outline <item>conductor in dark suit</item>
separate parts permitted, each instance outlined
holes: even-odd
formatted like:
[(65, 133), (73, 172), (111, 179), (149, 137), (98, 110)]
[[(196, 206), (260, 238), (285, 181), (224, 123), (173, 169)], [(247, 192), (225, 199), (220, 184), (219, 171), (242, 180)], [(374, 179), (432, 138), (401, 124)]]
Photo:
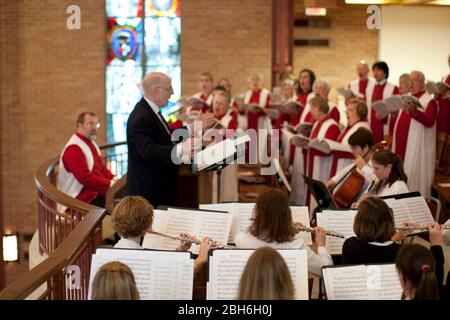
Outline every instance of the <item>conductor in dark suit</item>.
[[(129, 117), (127, 124), (128, 163), (127, 186), (127, 194), (132, 195), (140, 195), (147, 199), (155, 208), (160, 205), (172, 205), (176, 204), (178, 173), (180, 160), (183, 155), (191, 155), (198, 147), (199, 139), (187, 138), (183, 143), (175, 143), (171, 137), (171, 131), (159, 109), (166, 106), (173, 91), (170, 78), (162, 73), (154, 72), (147, 75), (142, 82), (143, 97), (136, 105)], [(207, 127), (212, 120), (212, 115), (201, 117), (201, 125)], [(186, 128), (186, 134), (190, 136), (190, 131)]]

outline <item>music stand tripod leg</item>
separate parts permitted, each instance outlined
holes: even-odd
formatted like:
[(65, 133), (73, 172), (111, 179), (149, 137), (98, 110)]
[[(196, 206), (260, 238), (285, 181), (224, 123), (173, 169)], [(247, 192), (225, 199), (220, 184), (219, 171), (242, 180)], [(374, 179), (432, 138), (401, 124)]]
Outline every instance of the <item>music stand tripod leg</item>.
[(217, 181), (217, 203), (221, 203), (221, 175), (223, 167), (220, 165), (216, 167)]

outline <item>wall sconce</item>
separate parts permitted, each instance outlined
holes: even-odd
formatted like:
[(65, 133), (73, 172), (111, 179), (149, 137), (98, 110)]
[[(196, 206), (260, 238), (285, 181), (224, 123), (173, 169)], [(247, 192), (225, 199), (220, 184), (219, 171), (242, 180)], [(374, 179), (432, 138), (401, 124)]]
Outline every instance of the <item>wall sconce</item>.
[(18, 236), (17, 232), (12, 234), (5, 234), (3, 237), (3, 261), (6, 262), (17, 262), (19, 259), (18, 237)]

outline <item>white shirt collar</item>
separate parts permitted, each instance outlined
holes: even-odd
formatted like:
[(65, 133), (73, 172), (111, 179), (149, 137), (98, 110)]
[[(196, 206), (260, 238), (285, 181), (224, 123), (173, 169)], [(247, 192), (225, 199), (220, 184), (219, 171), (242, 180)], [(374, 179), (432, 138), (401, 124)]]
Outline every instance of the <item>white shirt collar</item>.
[(121, 248), (138, 249), (143, 249), (140, 245), (133, 241), (125, 238), (121, 238), (114, 246), (114, 248)]
[(383, 243), (379, 242), (369, 242), (369, 244), (379, 246), (387, 246), (393, 243), (393, 241), (389, 240), (390, 241), (381, 242)]
[(377, 82), (377, 85), (382, 85), (386, 83), (388, 81), (385, 79), (381, 80), (383, 81)]
[(145, 100), (150, 106), (153, 111), (157, 114), (161, 111), (160, 110), (158, 106), (150, 100), (148, 99), (144, 96), (143, 97)]

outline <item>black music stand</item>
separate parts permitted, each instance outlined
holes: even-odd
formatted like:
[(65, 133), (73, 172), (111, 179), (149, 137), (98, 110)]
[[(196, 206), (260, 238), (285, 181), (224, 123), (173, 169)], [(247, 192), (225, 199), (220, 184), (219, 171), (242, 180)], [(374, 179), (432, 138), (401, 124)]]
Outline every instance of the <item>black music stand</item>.
[(339, 208), (331, 194), (329, 190), (323, 182), (313, 179), (302, 174), (306, 184), (307, 184), (308, 188), (315, 200), (317, 204), (317, 206), (314, 210), (313, 214), (311, 218), (311, 225), (315, 224), (316, 216), (316, 212), (321, 211), (327, 209), (339, 209)]

